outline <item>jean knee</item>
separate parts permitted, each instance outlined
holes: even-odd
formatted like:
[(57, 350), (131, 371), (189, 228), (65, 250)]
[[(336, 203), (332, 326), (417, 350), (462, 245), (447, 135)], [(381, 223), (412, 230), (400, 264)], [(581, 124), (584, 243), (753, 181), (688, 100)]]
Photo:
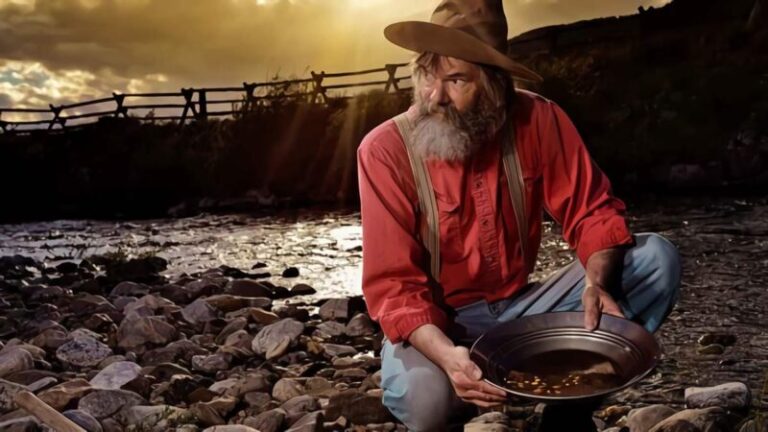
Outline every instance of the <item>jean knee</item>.
[(658, 281), (657, 286), (660, 291), (659, 294), (674, 300), (678, 299), (680, 286), (681, 270), (681, 262), (679, 253), (677, 249), (669, 240), (658, 234), (654, 233), (645, 233), (636, 235), (638, 245), (642, 254), (646, 256), (645, 262), (647, 262), (649, 267), (646, 271), (655, 273), (656, 278)]
[(433, 431), (444, 430), (450, 414), (454, 397), (453, 390), (447, 377), (442, 371), (418, 366), (403, 373), (384, 389), (382, 402), (392, 413), (396, 417), (411, 431)]

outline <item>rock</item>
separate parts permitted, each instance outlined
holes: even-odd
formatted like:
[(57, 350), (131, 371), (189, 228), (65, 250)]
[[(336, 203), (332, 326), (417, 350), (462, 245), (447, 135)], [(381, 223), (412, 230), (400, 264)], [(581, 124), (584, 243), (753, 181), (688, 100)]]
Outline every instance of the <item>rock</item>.
[(41, 426), (35, 417), (31, 416), (26, 416), (24, 417), (15, 418), (3, 421), (0, 421), (0, 431), (7, 432), (36, 432), (40, 430)]
[(759, 420), (755, 419), (751, 419), (747, 421), (743, 424), (739, 430), (739, 432), (768, 432), (768, 421), (765, 420), (765, 417)]
[(219, 426), (214, 426), (204, 429), (203, 432), (262, 432), (260, 431), (244, 425), (221, 425)]
[(257, 415), (258, 416), (246, 418), (243, 422), (243, 424), (253, 428), (261, 432), (279, 432), (281, 429), (285, 419), (286, 413), (280, 408), (267, 411)]
[(304, 386), (300, 383), (298, 381), (287, 378), (282, 378), (275, 383), (272, 392), (272, 397), (281, 402), (285, 402), (295, 397), (306, 393)]
[(232, 354), (220, 353), (209, 355), (210, 356), (198, 355), (192, 357), (192, 365), (193, 369), (208, 373), (214, 373), (223, 370), (229, 369), (232, 358)]
[(365, 370), (358, 368), (349, 368), (336, 371), (334, 375), (334, 380), (360, 381), (367, 378), (368, 374)]
[(182, 309), (182, 317), (188, 322), (195, 325), (199, 324), (203, 324), (218, 318), (219, 313), (218, 310), (203, 299), (197, 299)]
[(142, 297), (148, 294), (149, 290), (146, 285), (140, 284), (133, 282), (128, 281), (124, 281), (119, 283), (114, 287), (110, 293), (110, 297), (131, 296)]
[(70, 410), (62, 412), (62, 414), (83, 428), (88, 432), (102, 432), (103, 430), (102, 425), (92, 416), (86, 412), (79, 410)]
[(712, 408), (698, 409), (689, 409), (681, 411), (663, 420), (648, 431), (651, 432), (670, 432), (695, 431), (700, 430), (710, 432), (725, 432), (731, 430), (727, 420), (725, 411), (721, 408), (717, 407)]
[(294, 343), (298, 336), (302, 334), (304, 330), (304, 324), (290, 318), (288, 318), (267, 326), (260, 331), (253, 340), (252, 345), (253, 352), (259, 355), (266, 357), (268, 360), (282, 356), (287, 350), (290, 345)]
[(300, 274), (298, 268), (294, 267), (288, 267), (283, 271), (282, 276), (282, 277), (287, 278), (294, 278), (299, 276)]
[[(315, 376), (308, 379), (305, 385), (305, 389), (307, 393), (313, 396), (318, 397), (329, 397), (337, 393), (338, 393), (333, 387), (333, 383), (325, 378)], [(331, 418), (330, 415), (326, 417)]]
[(49, 376), (36, 381), (32, 383), (27, 385), (31, 392), (36, 393), (42, 390), (52, 386), (58, 383), (58, 379), (54, 377)]
[(336, 344), (327, 343), (322, 345), (325, 355), (332, 358), (342, 356), (352, 356), (357, 354), (357, 350), (351, 346)]
[(136, 393), (124, 390), (94, 390), (79, 400), (78, 408), (90, 414), (98, 419), (102, 419), (113, 415), (126, 408), (147, 403), (144, 399)]
[(286, 421), (290, 426), (307, 413), (314, 411), (319, 410), (320, 406), (316, 398), (309, 395), (302, 395), (291, 398), (280, 406), (286, 413)]
[(72, 380), (64, 382), (49, 389), (45, 390), (37, 395), (40, 399), (58, 411), (62, 411), (72, 402), (81, 398), (93, 390), (93, 388), (89, 382), (81, 378), (77, 378)]
[(733, 345), (736, 341), (736, 336), (729, 334), (724, 334), (708, 333), (701, 336), (698, 340), (699, 345), (704, 346), (715, 344), (724, 346), (729, 346)]
[(2, 353), (0, 353), (0, 378), (5, 377), (13, 373), (35, 368), (34, 367), (34, 360), (31, 354), (26, 350), (19, 348), (14, 348), (8, 349), (4, 348)]
[(4, 413), (12, 410), (16, 408), (14, 400), (16, 394), (27, 389), (26, 387), (15, 383), (0, 379), (0, 413)]
[(246, 308), (253, 307), (265, 308), (271, 306), (272, 300), (266, 297), (245, 297), (226, 294), (221, 294), (208, 297), (203, 299), (215, 308), (225, 313), (235, 311)]
[(259, 413), (263, 412), (269, 408), (272, 401), (271, 397), (268, 393), (260, 392), (248, 392), (243, 397), (243, 401), (250, 407), (252, 412)]
[(109, 365), (100, 371), (95, 377), (90, 380), (90, 384), (95, 388), (104, 389), (119, 389), (124, 385), (135, 379), (141, 375), (141, 366), (135, 363), (126, 361), (119, 361)]
[(317, 325), (317, 329), (313, 334), (324, 339), (334, 338), (342, 336), (345, 334), (345, 325), (341, 323), (334, 321), (327, 321)]
[[(136, 405), (124, 409), (114, 416), (123, 425), (134, 429), (127, 429), (133, 431), (142, 431), (165, 432), (173, 429), (174, 426), (191, 421), (191, 416), (188, 410), (168, 405), (156, 405), (152, 406)], [(106, 422), (102, 420), (102, 425)]]
[(80, 367), (90, 367), (98, 365), (101, 361), (113, 354), (111, 349), (105, 344), (100, 342), (93, 337), (83, 336), (76, 336), (74, 339), (60, 346), (56, 352), (56, 356), (61, 362)]
[(209, 387), (210, 390), (220, 394), (223, 393), (238, 397), (250, 392), (264, 392), (269, 391), (272, 386), (272, 378), (266, 371), (259, 371), (257, 372), (251, 372), (244, 377), (222, 381), (214, 384)]
[(651, 428), (665, 419), (675, 414), (675, 410), (667, 406), (659, 404), (634, 409), (628, 413), (626, 425), (632, 432), (648, 432)]
[(130, 317), (162, 315), (166, 311), (179, 309), (177, 305), (169, 300), (158, 295), (148, 294), (131, 303), (127, 304), (123, 309), (123, 312), (126, 318)]
[(352, 318), (346, 326), (345, 332), (348, 336), (353, 337), (368, 336), (373, 335), (376, 331), (373, 323), (370, 319), (367, 314), (359, 313)]
[(55, 328), (49, 328), (41, 332), (30, 341), (31, 344), (38, 347), (46, 349), (56, 349), (70, 340), (68, 333), (66, 330)]
[(205, 355), (210, 353), (206, 350), (189, 340), (178, 340), (167, 345), (167, 346), (159, 348), (146, 352), (142, 357), (143, 365), (147, 366), (152, 365), (159, 365), (165, 363), (173, 363), (178, 361), (191, 362), (191, 358), (195, 355)]
[(290, 296), (309, 295), (316, 294), (317, 292), (312, 286), (305, 284), (295, 284), (290, 290)]
[(207, 426), (217, 425), (226, 423), (225, 419), (238, 403), (237, 399), (233, 397), (219, 397), (207, 402), (199, 402), (192, 405), (191, 411), (200, 422)]
[(345, 298), (338, 298), (336, 299), (330, 299), (322, 304), (319, 310), (319, 314), (322, 319), (327, 321), (334, 320), (342, 320), (346, 321), (349, 317), (350, 309), (349, 304), (349, 300)]
[(342, 415), (354, 424), (383, 423), (393, 420), (391, 415), (381, 402), (381, 398), (367, 395), (356, 390), (346, 390), (330, 397), (329, 401), (325, 409), (325, 417), (329, 419), (335, 419)]
[(279, 316), (271, 312), (265, 310), (261, 308), (249, 308), (249, 314), (252, 320), (259, 324), (267, 325), (272, 324), (280, 320)]
[(743, 409), (749, 406), (750, 402), (750, 390), (744, 383), (738, 382), (733, 382), (711, 387), (693, 387), (685, 389), (685, 399), (686, 405), (690, 408), (699, 408), (720, 407), (728, 409)]
[(248, 324), (247, 318), (242, 317), (238, 317), (229, 322), (220, 332), (215, 339), (215, 343), (220, 345), (223, 344), (227, 337), (232, 334), (238, 331), (246, 328)]
[(512, 432), (514, 431), (511, 427), (504, 424), (492, 423), (487, 424), (485, 423), (469, 423), (465, 425), (463, 432)]
[(306, 414), (297, 421), (288, 429), (284, 432), (319, 432), (323, 431), (323, 425), (324, 419), (322, 411), (318, 411)]
[(708, 354), (717, 355), (725, 353), (725, 346), (718, 344), (712, 344), (706, 346), (700, 347), (696, 350), (700, 354)]
[(159, 317), (149, 316), (144, 317), (135, 317), (130, 319), (126, 317), (121, 324), (117, 332), (118, 346), (127, 350), (139, 351), (143, 352), (145, 344), (149, 343), (162, 345), (170, 342), (176, 338), (176, 328)]
[(273, 291), (269, 287), (262, 283), (247, 279), (238, 279), (228, 282), (226, 292), (235, 296), (250, 297), (264, 297), (271, 298), (273, 295)]

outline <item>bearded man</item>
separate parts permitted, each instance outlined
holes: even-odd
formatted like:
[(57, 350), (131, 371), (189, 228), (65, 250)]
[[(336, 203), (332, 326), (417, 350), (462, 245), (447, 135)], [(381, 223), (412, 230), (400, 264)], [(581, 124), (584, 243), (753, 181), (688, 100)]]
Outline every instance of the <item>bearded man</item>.
[[(613, 195), (609, 181), (592, 161), (573, 123), (559, 106), (539, 95), (514, 88), (515, 79), (537, 81), (541, 77), (507, 56), (507, 26), (501, 0), (442, 0), (429, 22), (401, 22), (385, 28), (387, 40), (417, 53), (412, 65), (415, 104), (405, 113), (376, 127), (366, 136), (357, 151), (363, 235), (363, 291), (371, 317), (378, 321), (386, 337), (381, 352), (383, 404), (412, 431), (445, 430), (449, 415), (462, 405), (492, 406), (504, 402), (504, 392), (484, 382), (479, 367), (470, 359), (467, 345), (493, 326), (522, 316), (553, 311), (584, 311), (585, 327), (595, 329), (603, 312), (635, 320), (653, 332), (660, 326), (679, 296), (680, 260), (674, 245), (657, 234), (630, 234), (625, 218), (625, 204)], [(564, 238), (579, 258), (544, 281), (529, 284), (528, 277), (535, 266), (544, 210), (561, 225)]]

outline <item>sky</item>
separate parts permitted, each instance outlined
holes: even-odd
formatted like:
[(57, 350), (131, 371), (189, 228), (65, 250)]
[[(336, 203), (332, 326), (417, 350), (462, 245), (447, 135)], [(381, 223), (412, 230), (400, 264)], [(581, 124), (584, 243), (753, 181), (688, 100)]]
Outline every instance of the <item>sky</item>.
[[(0, 107), (37, 108), (108, 96), (113, 92), (178, 91), (181, 87), (240, 86), (244, 82), (264, 82), (276, 76), (285, 79), (309, 76), (309, 71), (343, 72), (381, 67), (386, 63), (408, 62), (411, 53), (388, 43), (381, 32), (386, 25), (401, 20), (427, 20), (439, 0), (0, 0)], [(534, 28), (598, 17), (632, 14), (641, 6), (661, 6), (669, 0), (504, 0), (510, 37)], [(1, 119), (11, 120), (7, 112)]]

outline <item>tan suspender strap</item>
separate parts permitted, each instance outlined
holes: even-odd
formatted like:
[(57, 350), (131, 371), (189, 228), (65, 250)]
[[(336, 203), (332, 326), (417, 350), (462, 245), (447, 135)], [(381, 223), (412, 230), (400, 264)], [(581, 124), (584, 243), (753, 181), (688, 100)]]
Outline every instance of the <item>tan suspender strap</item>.
[(440, 273), (440, 245), (438, 211), (433, 188), (426, 163), (423, 159), (412, 147), (412, 125), (404, 113), (393, 118), (404, 141), (413, 173), (419, 202), (419, 212), (422, 216), (421, 227), (421, 239), (429, 255), (431, 277), (436, 281), (439, 281)]
[(503, 160), (508, 187), (513, 208), (517, 224), (523, 258), (527, 266), (531, 257), (531, 252), (527, 241), (528, 235), (528, 224), (525, 200), (524, 181), (518, 152), (516, 147), (515, 134), (514, 128), (510, 127), (508, 131), (508, 135), (503, 144)]

